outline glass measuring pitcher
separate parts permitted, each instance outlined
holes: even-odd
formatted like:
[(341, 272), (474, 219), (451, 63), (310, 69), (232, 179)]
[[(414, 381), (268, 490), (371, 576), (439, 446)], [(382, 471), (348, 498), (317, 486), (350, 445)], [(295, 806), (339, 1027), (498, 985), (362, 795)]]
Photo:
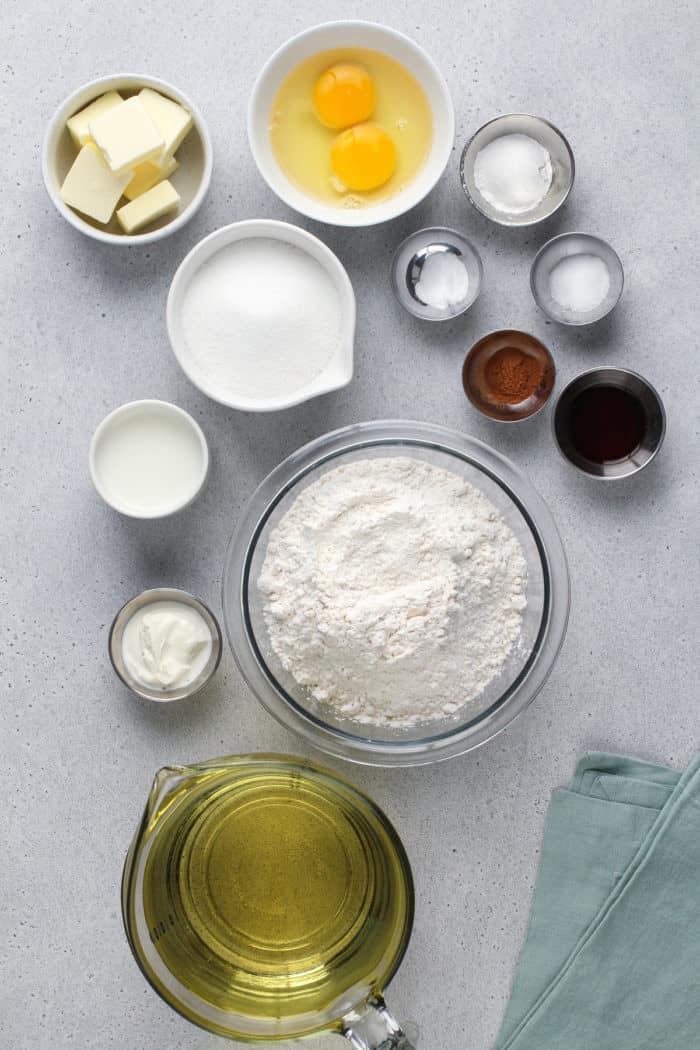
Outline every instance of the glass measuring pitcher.
[(344, 1035), (357, 1050), (414, 1050), (402, 1029), (387, 1010), (381, 994), (399, 966), (410, 937), (414, 906), (412, 875), (405, 851), (392, 825), (372, 801), (335, 774), (302, 759), (282, 755), (255, 754), (218, 759), (189, 767), (165, 767), (156, 775), (141, 823), (127, 855), (122, 882), (122, 909), (127, 938), (142, 972), (162, 998), (189, 1020), (219, 1035), (246, 1042), (297, 1038), (328, 1030)]

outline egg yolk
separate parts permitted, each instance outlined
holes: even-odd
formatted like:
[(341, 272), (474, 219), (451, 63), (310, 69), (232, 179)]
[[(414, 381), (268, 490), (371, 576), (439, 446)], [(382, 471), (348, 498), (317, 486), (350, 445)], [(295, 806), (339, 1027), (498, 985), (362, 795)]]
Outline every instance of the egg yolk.
[(332, 66), (321, 75), (314, 88), (313, 101), (317, 115), (322, 124), (331, 129), (342, 129), (366, 120), (373, 114), (376, 102), (376, 94), (374, 84), (368, 72), (363, 66), (352, 63), (339, 63)]
[(364, 123), (341, 132), (334, 141), (331, 152), (331, 161), (334, 172), (347, 189), (359, 191), (367, 191), (375, 189), (387, 182), (396, 169), (396, 150), (393, 142), (381, 125)]

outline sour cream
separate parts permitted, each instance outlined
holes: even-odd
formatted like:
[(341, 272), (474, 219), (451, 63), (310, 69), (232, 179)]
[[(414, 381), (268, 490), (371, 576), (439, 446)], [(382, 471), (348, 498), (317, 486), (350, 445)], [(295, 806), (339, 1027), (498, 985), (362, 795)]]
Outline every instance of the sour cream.
[(208, 625), (197, 610), (181, 602), (169, 600), (151, 602), (136, 611), (125, 626), (122, 639), (122, 657), (126, 670), (142, 687), (170, 691), (188, 686), (202, 673), (211, 655), (213, 643)]

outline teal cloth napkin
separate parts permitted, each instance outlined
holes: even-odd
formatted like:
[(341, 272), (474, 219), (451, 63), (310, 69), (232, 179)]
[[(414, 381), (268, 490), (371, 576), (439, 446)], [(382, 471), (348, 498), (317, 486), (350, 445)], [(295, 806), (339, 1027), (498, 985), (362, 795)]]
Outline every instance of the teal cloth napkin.
[(664, 767), (613, 755), (590, 753), (579, 764), (570, 790), (555, 790), (549, 809), (529, 928), (496, 1050), (700, 1050), (700, 754), (682, 774)]

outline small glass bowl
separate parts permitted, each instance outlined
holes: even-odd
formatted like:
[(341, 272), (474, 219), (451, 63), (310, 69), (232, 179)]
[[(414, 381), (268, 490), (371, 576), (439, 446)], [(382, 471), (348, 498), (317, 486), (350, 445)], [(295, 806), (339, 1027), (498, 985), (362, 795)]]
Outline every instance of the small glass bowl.
[[(569, 575), (563, 546), (547, 506), (528, 481), (508, 459), (476, 439), (434, 424), (389, 420), (352, 425), (320, 437), (290, 455), (262, 482), (243, 511), (228, 549), (223, 580), (223, 606), (227, 636), (240, 672), (263, 706), (283, 725), (326, 753), (362, 764), (389, 766), (423, 765), (447, 759), (479, 747), (498, 733), (532, 702), (549, 676), (565, 636), (569, 606)], [(407, 727), (368, 725), (338, 713), (316, 700), (288, 674), (272, 648), (264, 616), (264, 600), (257, 585), (270, 535), (302, 490), (339, 465), (362, 460), (389, 457), (407, 457), (447, 469), (478, 489), (493, 502), (522, 545), (528, 567), (526, 599), (520, 638), (497, 676), (476, 699), (451, 715)]]
[[(219, 625), (211, 610), (200, 600), (184, 590), (173, 588), (154, 588), (142, 592), (126, 603), (118, 612), (111, 627), (109, 638), (109, 654), (112, 665), (117, 675), (126, 686), (140, 698), (160, 702), (169, 702), (190, 697), (201, 691), (217, 670), (222, 654), (222, 637)], [(189, 683), (174, 690), (149, 689), (132, 676), (125, 665), (122, 650), (123, 633), (132, 616), (143, 607), (160, 601), (172, 601), (186, 605), (196, 610), (205, 622), (211, 636), (212, 648), (208, 661), (198, 676)]]
[[(544, 407), (553, 389), (556, 372), (554, 361), (550, 352), (542, 343), (530, 334), (515, 330), (502, 330), (488, 333), (472, 347), (465, 360), (462, 375), (465, 394), (473, 405), (485, 416), (498, 422), (519, 422), (533, 416)], [(542, 376), (535, 390), (520, 401), (514, 402), (500, 400), (493, 394), (488, 378), (488, 364), (498, 352), (508, 349), (519, 350), (538, 361), (542, 367)]]
[[(436, 321), (449, 320), (461, 315), (471, 307), (480, 293), (483, 271), (480, 255), (474, 245), (458, 231), (447, 227), (435, 226), (416, 231), (399, 244), (392, 259), (391, 273), (393, 290), (399, 302), (410, 313), (421, 320)], [(462, 302), (444, 310), (425, 304), (416, 296), (414, 278), (412, 274), (416, 257), (433, 245), (449, 247), (460, 258), (466, 269), (469, 283), (467, 297)]]
[[(620, 258), (609, 244), (597, 236), (584, 233), (572, 232), (558, 235), (545, 243), (539, 250), (532, 264), (530, 275), (531, 290), (536, 303), (551, 320), (564, 325), (579, 326), (595, 323), (611, 312), (617, 304), (622, 294), (624, 283), (624, 273)], [(550, 290), (551, 271), (564, 259), (578, 255), (591, 255), (601, 259), (607, 268), (610, 279), (610, 287), (605, 297), (595, 309), (584, 313), (570, 311), (561, 306), (552, 296)]]
[[(660, 396), (652, 384), (636, 372), (615, 367), (599, 367), (579, 374), (564, 387), (555, 406), (552, 423), (555, 440), (563, 458), (585, 475), (598, 480), (617, 480), (634, 475), (648, 465), (656, 456), (664, 440), (666, 425), (665, 410)], [(593, 462), (582, 455), (573, 444), (570, 427), (572, 406), (580, 393), (593, 387), (612, 387), (626, 391), (640, 401), (646, 422), (645, 431), (638, 449), (621, 459), (608, 462)]]
[[(510, 227), (525, 227), (534, 225), (548, 218), (563, 206), (571, 191), (575, 175), (574, 155), (566, 138), (555, 126), (545, 119), (525, 114), (507, 114), (493, 119), (481, 127), (465, 145), (460, 162), (460, 178), (463, 190), (474, 207), (487, 218), (500, 225)], [(496, 139), (508, 134), (522, 134), (536, 140), (549, 151), (552, 167), (552, 182), (546, 195), (534, 208), (522, 213), (511, 213), (497, 209), (483, 198), (475, 183), (474, 166), (478, 153)]]

